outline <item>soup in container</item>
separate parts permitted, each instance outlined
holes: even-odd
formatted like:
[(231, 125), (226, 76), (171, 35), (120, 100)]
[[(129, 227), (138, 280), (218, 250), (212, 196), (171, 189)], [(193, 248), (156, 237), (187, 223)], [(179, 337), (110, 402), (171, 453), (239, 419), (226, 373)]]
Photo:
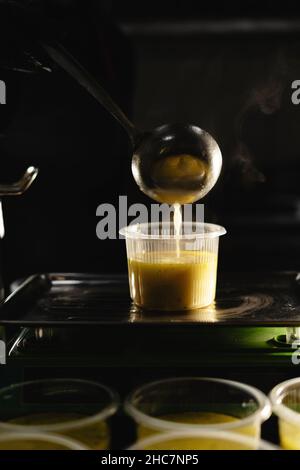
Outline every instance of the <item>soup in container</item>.
[(280, 443), (282, 448), (290, 450), (300, 450), (300, 377), (289, 380), (283, 382), (274, 387), (270, 394), (270, 398), (274, 414), (278, 417)]
[(126, 238), (126, 244), (130, 292), (131, 298), (136, 305), (148, 310), (175, 311), (181, 311), (201, 308), (209, 305), (214, 301), (216, 292), (217, 270), (219, 237), (227, 232), (223, 227), (209, 223), (184, 222), (181, 227), (180, 233), (175, 233), (174, 225), (170, 223), (137, 224), (123, 228), (119, 233)]
[(271, 408), (268, 398), (259, 390), (251, 386), (234, 381), (216, 378), (188, 377), (161, 380), (144, 385), (132, 392), (128, 397), (125, 403), (125, 409), (135, 422), (137, 431), (137, 438), (141, 439), (156, 433), (189, 431), (190, 432), (214, 429), (247, 435), (252, 437), (258, 441), (260, 439), (261, 425), (271, 415)]
[(226, 431), (221, 431), (214, 429), (207, 430), (174, 432), (155, 435), (141, 440), (132, 445), (128, 450), (278, 450), (278, 447), (265, 441), (258, 441), (252, 437)]
[(110, 428), (108, 420), (118, 410), (119, 400), (117, 394), (109, 388), (101, 384), (95, 382), (76, 379), (46, 379), (20, 383), (0, 389), (0, 436), (9, 432), (54, 433), (74, 440), (91, 449), (108, 449), (110, 444)]

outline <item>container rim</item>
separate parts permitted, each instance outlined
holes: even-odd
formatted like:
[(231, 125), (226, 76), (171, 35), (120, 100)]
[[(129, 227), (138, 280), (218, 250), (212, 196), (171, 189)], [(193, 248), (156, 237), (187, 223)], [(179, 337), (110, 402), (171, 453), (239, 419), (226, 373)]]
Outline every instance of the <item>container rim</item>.
[(269, 398), (271, 402), (272, 408), (273, 413), (279, 418), (299, 426), (300, 424), (300, 413), (297, 412), (291, 409), (286, 405), (282, 403), (283, 395), (284, 391), (289, 387), (295, 385), (300, 385), (300, 377), (290, 379), (280, 383), (273, 388), (269, 394)]
[[(153, 223), (147, 223), (135, 224), (124, 227), (119, 230), (119, 234), (123, 236), (127, 239), (163, 240), (168, 239), (173, 239), (176, 237), (172, 234), (160, 235), (159, 234), (151, 233), (151, 226), (153, 230), (159, 226), (168, 228), (170, 226), (170, 222), (155, 222)], [(207, 239), (216, 238), (225, 234), (226, 234), (226, 229), (222, 226), (210, 223), (198, 222), (183, 222), (182, 224), (183, 228), (189, 229), (186, 233), (182, 233), (177, 237), (180, 239)], [(150, 233), (144, 233), (146, 228), (150, 228)], [(199, 232), (194, 233), (193, 228), (199, 229)]]
[(202, 430), (174, 432), (169, 432), (155, 435), (139, 440), (129, 447), (128, 450), (142, 450), (150, 446), (176, 438), (206, 438), (208, 437), (234, 442), (251, 448), (246, 450), (249, 450), (271, 450), (281, 450), (278, 446), (258, 438), (248, 436), (237, 433), (215, 429), (200, 429)]
[[(152, 382), (145, 384), (131, 392), (125, 401), (124, 406), (125, 412), (134, 419), (137, 423), (147, 425), (151, 428), (161, 430), (187, 430), (216, 429), (227, 430), (234, 429), (246, 426), (257, 419), (261, 422), (266, 421), (271, 415), (271, 407), (269, 399), (263, 392), (252, 386), (235, 381), (220, 378), (202, 377), (176, 377)], [(148, 387), (158, 386), (168, 383), (174, 383), (180, 381), (193, 381), (212, 382), (224, 384), (242, 390), (255, 398), (258, 404), (258, 409), (250, 415), (237, 421), (228, 423), (208, 424), (199, 424), (177, 423), (173, 421), (164, 420), (150, 416), (136, 408), (132, 401), (135, 395), (146, 391)]]
[(45, 433), (31, 432), (23, 431), (25, 432), (11, 432), (7, 434), (0, 436), (0, 443), (8, 442), (14, 440), (35, 440), (43, 442), (47, 442), (60, 445), (65, 447), (71, 450), (89, 450), (88, 448), (76, 440), (70, 438), (66, 436), (62, 436), (54, 434), (49, 433)]
[(120, 402), (119, 396), (116, 392), (105, 385), (92, 381), (68, 378), (64, 379), (45, 379), (22, 382), (17, 383), (0, 389), (0, 396), (6, 393), (13, 391), (18, 388), (20, 389), (25, 386), (34, 385), (40, 383), (51, 383), (55, 384), (64, 383), (77, 383), (96, 387), (107, 393), (110, 400), (110, 403), (98, 413), (85, 417), (56, 424), (41, 424), (25, 425), (5, 422), (0, 420), (0, 431), (24, 431), (28, 432), (32, 431), (55, 432), (76, 429), (99, 421), (103, 421), (112, 415), (118, 410)]

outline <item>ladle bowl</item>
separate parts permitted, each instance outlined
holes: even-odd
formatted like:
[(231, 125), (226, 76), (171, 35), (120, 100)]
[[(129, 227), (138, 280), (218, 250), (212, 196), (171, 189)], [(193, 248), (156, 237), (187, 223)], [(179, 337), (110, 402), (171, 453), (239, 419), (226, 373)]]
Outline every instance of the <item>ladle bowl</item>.
[(132, 173), (137, 184), (142, 191), (156, 201), (171, 204), (177, 203), (182, 204), (191, 203), (204, 197), (216, 183), (222, 167), (222, 159), (221, 152), (217, 143), (210, 134), (195, 125), (187, 124), (167, 124), (159, 127), (150, 132), (146, 133), (134, 149), (132, 160)]

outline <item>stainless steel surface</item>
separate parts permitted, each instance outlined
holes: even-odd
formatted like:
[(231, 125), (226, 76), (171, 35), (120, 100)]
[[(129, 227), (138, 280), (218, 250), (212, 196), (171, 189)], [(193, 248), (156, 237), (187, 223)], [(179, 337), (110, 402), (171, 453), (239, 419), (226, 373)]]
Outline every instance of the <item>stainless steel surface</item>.
[(265, 274), (254, 273), (221, 274), (219, 283), (216, 302), (209, 307), (191, 311), (174, 313), (144, 311), (131, 304), (128, 289), (128, 281), (126, 276), (103, 276), (79, 274), (60, 274), (38, 275), (28, 278), (3, 304), (0, 310), (0, 324), (36, 325), (64, 325), (115, 325), (132, 327), (139, 325), (192, 326), (211, 325), (212, 327), (233, 325), (246, 326), (300, 326), (300, 297), (294, 286), (295, 272), (274, 272)]

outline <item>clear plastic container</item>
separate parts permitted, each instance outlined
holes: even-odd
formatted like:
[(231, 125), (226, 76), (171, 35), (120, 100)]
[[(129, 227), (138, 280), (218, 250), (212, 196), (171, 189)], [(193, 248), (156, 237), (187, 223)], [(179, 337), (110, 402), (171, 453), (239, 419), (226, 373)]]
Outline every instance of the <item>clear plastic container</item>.
[(185, 431), (195, 431), (211, 429), (234, 432), (249, 435), (258, 440), (260, 437), (261, 423), (270, 417), (271, 407), (268, 399), (262, 392), (255, 388), (235, 381), (215, 378), (189, 377), (162, 380), (144, 385), (130, 394), (125, 403), (125, 410), (137, 424), (137, 437), (141, 439), (158, 432)]
[(231, 432), (215, 430), (201, 430), (197, 431), (187, 431), (166, 433), (152, 436), (141, 440), (132, 445), (128, 450), (280, 450), (277, 446), (262, 440), (257, 441), (256, 439)]
[(282, 448), (290, 450), (300, 450), (300, 377), (299, 377), (281, 383), (272, 389), (269, 396), (271, 401), (273, 412), (278, 418), (280, 442)]
[(76, 379), (45, 379), (15, 384), (0, 390), (0, 433), (16, 432), (51, 433), (62, 435), (75, 440), (92, 449), (109, 449), (110, 435), (110, 428), (107, 419), (117, 411), (119, 403), (119, 399), (116, 393), (104, 385), (95, 382)]
[(0, 451), (5, 450), (88, 450), (88, 448), (84, 446), (72, 439), (53, 434), (44, 433), (20, 432), (14, 432), (3, 435), (0, 435)]
[(183, 222), (181, 233), (175, 235), (173, 224), (167, 223), (138, 224), (123, 228), (120, 232), (126, 239), (129, 281), (131, 298), (136, 305), (151, 310), (175, 311), (190, 310), (205, 307), (214, 301), (216, 290), (217, 268), (219, 237), (227, 232), (224, 228), (215, 224)]

